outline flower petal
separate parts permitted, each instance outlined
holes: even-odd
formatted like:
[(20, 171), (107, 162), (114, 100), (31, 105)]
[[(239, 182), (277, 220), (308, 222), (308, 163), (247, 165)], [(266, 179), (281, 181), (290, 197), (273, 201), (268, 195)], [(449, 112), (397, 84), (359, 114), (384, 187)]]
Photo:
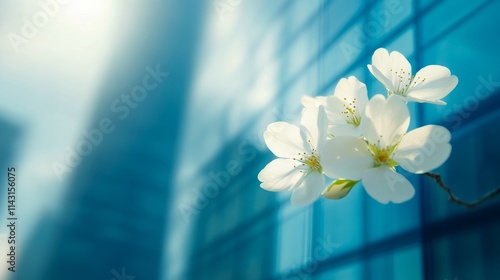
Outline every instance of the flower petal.
[(333, 125), (329, 126), (328, 131), (330, 133), (334, 135), (335, 137), (340, 136), (351, 136), (356, 137), (358, 138), (362, 136), (361, 126), (356, 126), (352, 124), (344, 123), (346, 124), (338, 125)]
[(258, 175), (259, 182), (261, 180), (261, 188), (270, 191), (289, 191), (295, 188), (300, 181), (303, 175), (300, 169), (293, 167), (299, 164), (297, 161), (289, 159), (275, 159), (265, 166), (263, 170), (262, 169)]
[(321, 106), (326, 106), (326, 101), (327, 97), (325, 96), (309, 97), (311, 96), (303, 96), (301, 100), (302, 105), (307, 108), (308, 107), (317, 107), (323, 105)]
[(458, 78), (450, 73), (449, 69), (443, 66), (435, 65), (429, 65), (417, 72), (413, 81), (414, 85), (408, 91), (408, 96), (416, 99), (420, 102), (435, 101), (440, 99), (446, 96), (455, 88), (458, 83)]
[(380, 48), (376, 50), (372, 56), (372, 66), (377, 68), (384, 77), (390, 77), (390, 70), (392, 66), (391, 63), (390, 55), (387, 49), (383, 48)]
[(373, 158), (365, 141), (356, 137), (346, 136), (342, 136), (338, 137), (334, 137), (326, 142), (324, 148), (323, 153), (321, 156), (321, 163), (325, 174), (332, 178), (345, 178), (351, 180), (360, 180), (364, 171), (369, 168), (372, 168), (374, 163)]
[(387, 50), (382, 48), (378, 48), (374, 53), (372, 57), (372, 65), (368, 65), (368, 68), (373, 75), (384, 85), (387, 90), (392, 92), (396, 92), (399, 87), (401, 80), (401, 76), (407, 77), (411, 76), (411, 66), (407, 59), (400, 53), (396, 51), (394, 51), (389, 54)]
[(347, 124), (345, 115), (343, 112), (345, 111), (344, 102), (339, 98), (335, 96), (330, 96), (327, 100), (327, 105), (325, 108), (327, 112), (328, 118), (330, 121), (330, 123), (334, 125)]
[(393, 85), (389, 75), (386, 77), (378, 68), (373, 65), (368, 65), (368, 68), (369, 70), (378, 81), (382, 83), (385, 88), (389, 91), (393, 92), (396, 90)]
[(439, 105), (446, 105), (447, 103), (441, 100), (430, 100), (417, 98), (410, 96), (400, 96), (405, 102), (409, 102), (414, 101), (412, 102), (427, 103)]
[[(336, 136), (355, 136), (359, 137), (360, 135), (352, 124), (354, 118), (361, 119), (368, 101), (366, 86), (352, 75), (349, 79), (344, 78), (340, 80), (336, 87), (334, 95), (327, 99), (327, 107), (325, 108), (330, 122), (330, 127), (334, 127), (335, 132), (329, 131)], [(349, 126), (345, 129), (339, 126)]]
[(371, 98), (366, 108), (365, 115), (361, 124), (363, 134), (369, 143), (375, 145), (379, 148), (384, 148), (390, 146), (395, 145), (406, 132), (408, 128), (410, 120), (409, 110), (402, 100), (399, 95), (392, 95), (386, 100), (382, 95), (378, 94)]
[(277, 157), (292, 158), (305, 151), (304, 143), (301, 137), (300, 130), (297, 126), (284, 122), (275, 122), (268, 125), (267, 129), (264, 133), (264, 140), (268, 147)]
[(392, 66), (390, 65), (391, 63), (389, 52), (383, 48), (378, 48), (372, 56), (372, 65), (368, 65), (368, 68), (373, 75), (374, 75), (376, 79), (380, 81), (388, 91), (394, 91), (393, 84), (391, 78), (391, 72), (390, 70)]
[(312, 172), (305, 177), (300, 184), (294, 190), (291, 197), (291, 203), (295, 206), (305, 206), (310, 204), (316, 201), (320, 196), (322, 192), (325, 188), (325, 179), (324, 175), (318, 172)]
[(422, 127), (415, 129), (404, 135), (395, 152), (394, 159), (401, 167), (410, 172), (418, 174), (424, 173), (434, 169), (442, 165), (448, 158), (451, 152), (451, 146), (449, 143), (451, 136), (450, 132), (445, 127), (434, 125), (427, 125)]
[(301, 128), (300, 132), (305, 148), (309, 152), (314, 148), (319, 152), (324, 143), (326, 139), (326, 135), (328, 126), (328, 121), (323, 105), (318, 107), (307, 107), (303, 109), (301, 121)]
[(362, 178), (362, 182), (368, 194), (380, 203), (386, 204), (390, 202), (397, 203), (402, 203), (412, 198), (415, 194), (415, 190), (411, 183), (403, 176), (386, 166), (381, 166), (379, 167), (369, 169), (364, 172)]
[(336, 87), (334, 92), (334, 96), (342, 100), (347, 104), (351, 103), (356, 107), (356, 111), (362, 113), (365, 107), (368, 102), (368, 98), (366, 85), (358, 80), (355, 76), (351, 76), (347, 79), (343, 77), (338, 83)]
[[(390, 62), (389, 66), (390, 68), (389, 70), (391, 74), (390, 77), (394, 88), (397, 88), (397, 85), (399, 85), (401, 80), (401, 76), (404, 75), (409, 78), (411, 75), (412, 70), (411, 65), (404, 55), (403, 55), (397, 51), (394, 51), (390, 53)], [(397, 72), (398, 74), (395, 73)]]
[(378, 48), (374, 53), (372, 56), (372, 64), (376, 67), (384, 71), (384, 73), (390, 69), (390, 55), (387, 49), (383, 48)]
[[(425, 78), (428, 82), (436, 80), (444, 79), (445, 78), (450, 77), (451, 73), (449, 69), (446, 67), (439, 65), (428, 65), (418, 71), (415, 75), (415, 79), (421, 78), (421, 79)], [(417, 88), (419, 87), (423, 84), (418, 84), (418, 81), (417, 83), (418, 85), (414, 87)]]

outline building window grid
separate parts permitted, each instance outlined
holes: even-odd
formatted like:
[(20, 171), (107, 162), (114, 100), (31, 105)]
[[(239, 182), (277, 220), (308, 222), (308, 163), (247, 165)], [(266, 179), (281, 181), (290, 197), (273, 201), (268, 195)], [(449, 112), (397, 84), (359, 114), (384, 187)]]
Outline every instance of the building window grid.
[[(329, 269), (338, 268), (337, 264), (332, 266), (334, 260), (346, 257), (352, 259), (359, 258), (363, 262), (381, 252), (376, 247), (385, 247), (387, 242), (394, 242), (401, 245), (391, 248), (395, 250), (408, 244), (420, 244), (422, 250), (423, 268), (425, 278), (431, 277), (430, 268), (428, 263), (432, 248), (432, 241), (441, 234), (433, 233), (433, 224), (428, 225), (426, 209), (428, 203), (425, 199), (426, 188), (422, 188), (423, 195), (420, 201), (422, 227), (416, 232), (405, 233), (395, 236), (391, 236), (377, 244), (366, 244), (358, 250), (328, 259), (322, 264), (322, 268), (313, 273), (316, 275)], [(421, 46), (421, 31), (420, 20), (436, 6), (443, 1), (437, 1), (424, 7), (419, 6), (419, 1), (414, 1), (414, 12), (411, 18), (405, 19), (389, 34), (376, 45), (383, 46), (394, 40), (409, 28), (415, 28), (415, 45), (417, 46), (414, 59), (417, 68), (422, 66), (422, 59), (420, 55), (423, 50), (428, 48), (438, 41), (441, 36), (466, 23), (467, 19), (471, 17), (489, 5), (492, 1), (487, 1), (475, 8), (425, 44)], [(336, 44), (343, 33), (358, 21), (352, 19), (363, 13), (365, 20), (369, 9), (378, 1), (367, 1), (362, 11), (352, 17), (338, 34), (333, 34), (325, 44), (321, 46), (317, 56), (313, 56), (307, 64), (292, 77), (296, 77), (308, 70), (311, 66), (320, 64), (323, 55)], [(240, 225), (219, 237), (215, 238), (215, 242), (210, 243), (202, 247), (200, 253), (206, 252), (225, 237), (234, 236), (234, 233), (256, 225), (260, 219), (254, 218), (266, 216), (271, 220), (276, 219), (276, 216), (268, 215), (277, 212), (289, 199), (277, 199), (276, 204), (254, 214), (254, 217), (249, 218), (249, 223)], [(367, 47), (358, 57), (358, 58), (338, 75), (329, 79), (325, 73), (319, 72), (320, 76), (327, 77), (328, 82), (319, 90), (319, 94), (323, 95), (330, 91), (336, 82), (341, 78), (359, 67), (364, 67), (375, 47)], [(321, 205), (317, 204), (313, 209), (307, 209), (312, 220), (312, 232), (307, 236), (312, 237), (316, 236), (315, 232), (322, 232), (321, 213)], [(247, 243), (260, 234), (269, 234), (269, 232), (275, 232), (274, 223), (267, 221), (269, 225), (260, 232), (240, 240), (236, 244)], [(294, 78), (282, 84), (275, 100), (281, 100), (292, 85)], [(323, 11), (325, 6), (329, 5), (333, 1), (325, 0), (320, 9), (319, 20), (322, 24)], [(220, 255), (221, 258), (228, 257), (235, 251), (228, 249)], [(212, 261), (221, 261), (214, 255), (212, 260), (204, 264), (199, 264), (208, 269)], [(256, 155), (264, 161), (270, 159), (269, 155)], [(281, 279), (288, 271), (283, 274), (271, 276), (272, 279)], [(309, 237), (308, 243), (309, 255), (313, 240)], [(320, 39), (323, 40), (323, 26), (320, 24)], [(421, 122), (422, 110), (418, 110), (417, 117)], [(307, 20), (307, 24), (313, 24), (314, 20)], [(290, 218), (293, 214), (288, 214), (286, 218)], [(421, 179), (419, 186), (424, 186)], [(232, 195), (224, 199), (231, 199)], [(451, 217), (451, 221), (457, 217)], [(278, 223), (284, 223), (281, 219)], [(318, 214), (313, 215), (313, 211)], [(313, 17), (317, 16), (316, 12)]]

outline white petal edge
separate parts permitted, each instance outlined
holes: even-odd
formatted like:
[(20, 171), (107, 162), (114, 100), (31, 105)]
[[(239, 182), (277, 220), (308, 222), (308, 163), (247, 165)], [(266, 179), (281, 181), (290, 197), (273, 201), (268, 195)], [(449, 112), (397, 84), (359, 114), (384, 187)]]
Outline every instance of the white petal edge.
[(369, 169), (364, 172), (362, 178), (362, 182), (367, 193), (374, 199), (383, 204), (386, 204), (390, 202), (397, 203), (402, 203), (412, 198), (415, 194), (415, 190), (411, 183), (402, 175), (398, 173), (386, 166), (381, 166), (379, 167)]
[(258, 175), (259, 181), (261, 181), (261, 188), (270, 191), (278, 192), (279, 191), (288, 191), (293, 190), (300, 181), (304, 173), (301, 173), (299, 169), (293, 167), (299, 164), (297, 161), (289, 159), (275, 159), (265, 166), (263, 170), (262, 169)]
[(411, 65), (404, 55), (397, 51), (394, 51), (390, 53), (390, 69), (394, 70), (391, 72), (389, 77), (391, 80), (393, 86), (395, 89), (400, 82), (400, 77), (397, 76), (394, 72), (399, 72), (400, 76), (402, 71), (403, 72), (407, 73), (404, 75), (410, 75), (412, 71), (412, 69)]
[(391, 75), (392, 74), (390, 70), (392, 68), (390, 56), (389, 51), (383, 48), (378, 48), (372, 56), (372, 65), (368, 65), (368, 68), (375, 78), (381, 82), (388, 91), (394, 91), (394, 87), (392, 82)]
[(314, 202), (318, 199), (325, 188), (325, 179), (324, 175), (318, 172), (312, 172), (305, 177), (300, 184), (294, 190), (291, 197), (291, 201), (292, 205), (297, 206), (305, 206), (310, 204)]
[(352, 136), (358, 138), (360, 138), (362, 135), (361, 127), (346, 123), (345, 124), (335, 125), (333, 125), (328, 128), (328, 132), (334, 135), (335, 137), (340, 136)]
[(400, 96), (405, 102), (411, 102), (426, 103), (438, 105), (446, 105), (447, 103), (441, 100), (431, 100), (416, 98), (412, 96), (404, 96), (406, 97)]
[(392, 95), (386, 100), (381, 94), (376, 94), (369, 102), (366, 108), (364, 117), (361, 123), (361, 127), (363, 134), (370, 144), (376, 145), (380, 148), (384, 148), (396, 144), (407, 131), (410, 121), (410, 116), (408, 108), (400, 96)]
[(384, 111), (385, 103), (386, 101), (383, 95), (377, 94), (371, 98), (368, 104), (367, 104), (361, 125), (362, 134), (366, 139), (369, 143), (373, 144), (378, 142), (382, 128), (380, 127), (384, 124), (379, 119), (379, 117)]
[(455, 76), (451, 76), (437, 80), (429, 81), (426, 80), (425, 84), (422, 84), (422, 86), (416, 87), (409, 90), (407, 96), (422, 100), (431, 101), (437, 101), (445, 97), (457, 86), (458, 82), (458, 78)]
[(386, 89), (387, 90), (393, 92), (395, 91), (395, 89), (393, 85), (391, 80), (382, 73), (378, 68), (373, 65), (368, 65), (367, 67), (372, 74)]
[(278, 157), (288, 158), (292, 158), (305, 151), (304, 143), (301, 136), (299, 127), (285, 122), (276, 122), (268, 125), (267, 129), (264, 133), (264, 139), (266, 144), (271, 151)]
[(378, 69), (383, 76), (387, 78), (389, 78), (391, 73), (390, 72), (391, 66), (392, 68), (391, 62), (390, 55), (387, 49), (381, 48), (380, 48), (376, 50), (372, 56), (372, 66)]
[(413, 173), (420, 174), (424, 173), (439, 167), (447, 160), (451, 153), (452, 148), (449, 142), (451, 138), (451, 134), (445, 127), (434, 125), (427, 125), (413, 130), (406, 134), (401, 140), (395, 152), (394, 160), (403, 168), (408, 171)]
[(365, 141), (356, 137), (340, 136), (328, 140), (325, 144), (321, 160), (323, 171), (329, 178), (343, 178), (351, 180), (360, 180), (364, 171), (369, 168), (372, 168), (374, 163), (372, 156)]
[(307, 96), (303, 96), (301, 100), (301, 104), (305, 107), (307, 108), (312, 107), (325, 106), (327, 97), (325, 96), (319, 96), (315, 97)]
[(327, 105), (326, 109), (328, 117), (330, 124), (336, 125), (337, 124), (345, 124), (347, 119), (345, 114), (343, 114), (344, 110), (345, 112), (344, 103), (340, 98), (335, 96), (330, 96), (327, 101)]
[(311, 151), (312, 148), (316, 149), (319, 153), (326, 139), (326, 135), (328, 126), (328, 120), (323, 105), (318, 107), (314, 107), (304, 108), (301, 120), (301, 124), (300, 133), (303, 140), (303, 144), (307, 151)]
[[(419, 70), (415, 75), (415, 80), (419, 78), (423, 79), (424, 78), (429, 82), (446, 78), (451, 76), (451, 72), (450, 71), (447, 67), (439, 65), (428, 65)], [(423, 83), (418, 85), (414, 88), (417, 88), (421, 86), (421, 85), (425, 85), (425, 83)]]
[(333, 95), (341, 100), (345, 100), (344, 103), (352, 103), (353, 98), (356, 98), (355, 107), (361, 112), (364, 108), (368, 102), (367, 89), (365, 84), (360, 81), (354, 76), (351, 76), (347, 78), (342, 78), (338, 83), (336, 87)]

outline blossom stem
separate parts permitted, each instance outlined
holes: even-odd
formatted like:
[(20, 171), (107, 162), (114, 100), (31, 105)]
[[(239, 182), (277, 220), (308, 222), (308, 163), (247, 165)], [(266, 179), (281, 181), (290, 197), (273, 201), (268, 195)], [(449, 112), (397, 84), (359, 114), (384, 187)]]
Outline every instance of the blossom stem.
[(449, 201), (469, 208), (473, 208), (478, 205), (494, 197), (499, 196), (500, 196), (500, 188), (498, 188), (491, 192), (476, 200), (472, 202), (466, 202), (456, 197), (452, 192), (450, 188), (445, 185), (440, 174), (433, 173), (429, 172), (422, 174), (434, 180), (438, 186), (444, 190), (448, 195), (449, 197)]

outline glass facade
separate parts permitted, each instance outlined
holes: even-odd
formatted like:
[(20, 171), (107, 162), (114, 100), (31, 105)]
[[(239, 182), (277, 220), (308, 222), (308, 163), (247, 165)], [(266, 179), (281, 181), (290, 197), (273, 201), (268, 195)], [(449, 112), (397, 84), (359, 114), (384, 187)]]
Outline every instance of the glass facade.
[[(200, 71), (200, 92), (228, 102), (225, 110), (203, 107), (205, 100), (193, 98), (191, 102), (192, 114), (206, 114), (212, 125), (203, 132), (210, 134), (217, 130), (216, 151), (196, 152), (196, 156), (204, 159), (199, 168), (184, 176), (177, 176), (180, 185), (208, 192), (207, 182), (214, 181), (209, 172), (224, 170), (233, 159), (240, 164), (241, 172), (230, 177), (230, 182), (195, 215), (187, 243), (191, 249), (183, 270), (190, 279), (492, 279), (499, 276), (500, 242), (494, 238), (499, 235), (499, 200), (492, 201), (471, 210), (447, 202), (447, 195), (428, 178), (407, 174), (417, 190), (416, 196), (408, 203), (383, 205), (371, 199), (359, 185), (346, 198), (339, 201), (321, 200), (307, 208), (294, 208), (289, 201), (289, 193), (270, 193), (259, 188), (257, 173), (274, 157), (263, 144), (261, 134), (267, 124), (273, 121), (296, 122), (300, 112), (300, 95), (330, 95), (340, 78), (354, 75), (367, 84), (370, 94), (383, 93), (383, 89), (367, 70), (373, 51), (380, 47), (399, 51), (408, 57), (415, 71), (429, 64), (446, 65), (459, 79), (458, 87), (445, 99), (447, 106), (411, 104), (412, 126), (433, 123), (443, 125), (452, 131), (453, 152), (447, 163), (437, 170), (460, 198), (473, 200), (499, 186), (500, 180), (496, 175), (500, 151), (495, 144), (500, 127), (499, 69), (500, 25), (497, 16), (500, 6), (498, 1), (364, 1), (242, 1), (221, 23), (216, 15), (206, 32), (210, 34), (224, 30), (222, 37), (207, 35), (210, 47), (202, 56), (232, 64), (225, 77), (225, 87), (212, 91), (206, 90), (218, 74)], [(193, 166), (192, 159), (185, 159), (183, 166)], [(185, 130), (195, 129), (198, 123), (194, 121)], [(246, 82), (231, 84), (232, 78)], [(241, 51), (241, 56), (231, 56), (234, 51)], [(214, 67), (212, 59), (205, 67)], [(242, 146), (249, 154), (241, 153)]]

